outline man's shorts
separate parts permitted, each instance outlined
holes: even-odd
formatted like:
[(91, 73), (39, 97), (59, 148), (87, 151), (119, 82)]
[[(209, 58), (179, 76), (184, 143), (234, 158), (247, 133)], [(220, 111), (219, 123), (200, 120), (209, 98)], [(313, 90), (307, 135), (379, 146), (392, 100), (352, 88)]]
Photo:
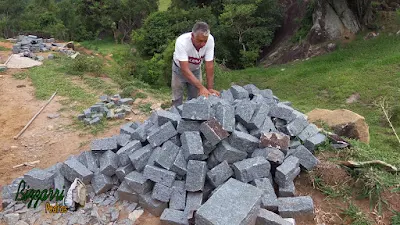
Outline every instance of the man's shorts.
[[(198, 94), (198, 89), (193, 85), (189, 82), (187, 80), (182, 73), (181, 69), (176, 65), (174, 61), (172, 61), (172, 78), (171, 82), (172, 94), (172, 99), (173, 105), (178, 106), (182, 104), (183, 102), (184, 93), (184, 89), (188, 90), (187, 91), (187, 100), (189, 100), (193, 98), (197, 98)], [(198, 70), (192, 71), (192, 72), (197, 79), (201, 82), (202, 82), (202, 78), (201, 71), (200, 67)]]

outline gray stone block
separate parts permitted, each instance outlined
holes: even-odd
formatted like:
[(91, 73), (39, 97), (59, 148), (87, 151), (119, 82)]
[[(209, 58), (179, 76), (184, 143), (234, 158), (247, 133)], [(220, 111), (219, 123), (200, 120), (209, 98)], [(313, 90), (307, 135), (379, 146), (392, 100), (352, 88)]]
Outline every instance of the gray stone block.
[(207, 160), (207, 166), (209, 170), (210, 168), (210, 170), (219, 164), (220, 164), (220, 163), (215, 156), (215, 153), (212, 153)]
[(198, 209), (195, 217), (196, 219), (196, 224), (200, 225), (217, 224), (241, 225), (254, 224), (256, 220), (260, 206), (262, 191), (251, 185), (243, 183), (232, 178), (224, 184)]
[[(59, 171), (54, 175), (54, 187), (57, 191), (57, 188), (60, 192), (64, 190), (64, 193), (68, 193), (67, 192), (71, 184), (70, 180), (69, 182)], [(62, 164), (60, 162), (60, 168)]]
[(94, 173), (99, 171), (100, 170), (100, 166), (98, 158), (94, 156), (93, 152), (89, 151), (85, 151), (79, 155), (78, 160), (86, 167), (91, 171), (94, 172)]
[(144, 175), (136, 171), (132, 171), (132, 172), (125, 176), (124, 180), (130, 188), (131, 189), (135, 192), (139, 194), (143, 194), (148, 192), (152, 190), (153, 186), (153, 183), (149, 180), (143, 176)]
[(186, 175), (187, 171), (187, 163), (184, 156), (183, 149), (181, 148), (176, 157), (174, 161), (173, 165), (172, 165), (170, 170), (181, 176), (182, 176)]
[(127, 145), (130, 141), (131, 137), (131, 135), (127, 134), (118, 134), (120, 135), (116, 135), (115, 137), (117, 141), (117, 144), (119, 147), (123, 147)]
[(268, 178), (259, 178), (261, 179), (256, 179), (251, 183), (258, 188), (263, 191), (262, 197), (261, 200), (261, 208), (276, 212), (278, 211), (278, 203), (274, 188), (270, 179)]
[(156, 164), (168, 170), (171, 170), (172, 166), (173, 165), (177, 155), (179, 153), (180, 149), (179, 147), (174, 144), (170, 141), (168, 141), (164, 143), (162, 147), (162, 150), (159, 157), (155, 160)]
[(244, 152), (251, 153), (257, 148), (258, 148), (259, 144), (260, 143), (258, 139), (251, 135), (243, 132), (238, 131), (234, 131), (229, 137), (228, 141), (231, 146), (235, 146), (235, 148)]
[(290, 122), (294, 119), (296, 118), (296, 114), (293, 113), (293, 108), (284, 104), (280, 103), (278, 103), (278, 104), (271, 108), (269, 114), (269, 116), (285, 120), (285, 121)]
[(200, 131), (200, 129), (201, 121), (197, 121), (181, 119), (183, 120), (179, 121), (177, 128), (177, 132), (180, 134), (181, 134), (188, 131)]
[(186, 217), (183, 211), (176, 210), (174, 209), (166, 208), (160, 217), (161, 225), (189, 225), (188, 219)]
[(134, 168), (132, 164), (130, 162), (129, 164), (118, 168), (115, 172), (115, 174), (116, 174), (118, 178), (121, 182), (124, 181), (125, 176), (127, 175), (133, 171), (134, 171)]
[(159, 183), (156, 183), (153, 188), (152, 194), (152, 198), (163, 202), (169, 202), (172, 192), (172, 187), (168, 187)]
[(148, 179), (157, 183), (159, 183), (169, 187), (172, 187), (172, 185), (175, 179), (176, 173), (171, 171), (170, 171), (160, 168), (153, 166), (146, 165), (144, 169), (144, 174), (143, 172), (144, 177)]
[(216, 145), (212, 145), (211, 142), (204, 138), (202, 142), (203, 142), (203, 147), (204, 153), (205, 155), (209, 155), (216, 147)]
[(291, 225), (291, 223), (285, 220), (280, 216), (272, 212), (265, 209), (260, 209), (260, 211), (259, 211), (255, 225)]
[(104, 151), (104, 152), (109, 150), (114, 151), (118, 150), (116, 149), (118, 148), (116, 139), (112, 137), (107, 137), (109, 138), (97, 139), (93, 140), (91, 144), (91, 150), (94, 151)]
[(123, 98), (118, 101), (120, 105), (127, 105), (132, 104), (134, 100), (131, 98)]
[(283, 152), (278, 149), (274, 148), (263, 148), (261, 149), (257, 149), (253, 152), (252, 157), (263, 157), (269, 161), (274, 167), (276, 167), (283, 163), (285, 156)]
[(309, 138), (304, 142), (304, 146), (313, 153), (318, 145), (320, 145), (324, 143), (326, 139), (326, 137), (325, 135), (321, 133), (318, 133), (313, 136)]
[(215, 110), (215, 119), (221, 124), (223, 129), (230, 132), (233, 132), (235, 128), (235, 110), (233, 106), (225, 102), (221, 102), (214, 106)]
[(186, 160), (192, 160), (190, 159), (198, 160), (202, 160), (204, 157), (204, 150), (202, 144), (202, 140), (199, 132), (191, 131), (189, 132), (184, 132), (180, 137), (182, 145), (183, 153), (185, 157)]
[(182, 118), (186, 119), (197, 120), (207, 120), (211, 118), (211, 112), (212, 112), (211, 108), (211, 104), (207, 101), (205, 97), (202, 96), (196, 99), (193, 99), (184, 103), (183, 102), (182, 114)]
[(148, 120), (145, 121), (145, 122), (135, 129), (133, 134), (132, 135), (132, 139), (138, 140), (142, 142), (146, 141), (148, 132), (148, 129), (152, 127), (155, 124)]
[(249, 92), (245, 89), (242, 87), (238, 85), (234, 85), (228, 90), (230, 90), (232, 94), (234, 99), (245, 99), (249, 98)]
[(36, 168), (33, 168), (24, 175), (24, 181), (25, 181), (27, 185), (34, 189), (48, 189), (54, 186), (54, 173), (50, 173), (44, 170)]
[(261, 129), (266, 117), (268, 117), (268, 115), (270, 108), (268, 105), (261, 104), (257, 104), (253, 115), (250, 121), (246, 124), (248, 129), (251, 130), (257, 129)]
[(138, 121), (137, 121), (133, 122), (130, 126), (132, 127), (130, 128), (137, 129), (142, 123)]
[(84, 120), (85, 119), (85, 115), (83, 114), (78, 114), (77, 119), (80, 120)]
[(243, 161), (236, 162), (233, 164), (233, 168), (235, 175), (236, 179), (241, 181), (245, 183), (247, 183), (256, 179), (260, 178), (264, 178), (269, 176), (271, 167), (269, 162), (264, 158), (260, 157), (256, 157), (254, 158), (250, 158), (242, 160)]
[(298, 139), (294, 139), (290, 141), (289, 149), (295, 149), (299, 146), (302, 145), (300, 141)]
[(100, 159), (100, 172), (105, 175), (110, 176), (110, 177), (114, 175), (116, 170), (119, 166), (119, 159), (118, 155), (111, 151), (104, 152)]
[(204, 187), (205, 179), (207, 171), (207, 167), (206, 162), (202, 161), (193, 160), (189, 160), (187, 164), (187, 169), (186, 182), (185, 187), (187, 191), (195, 192), (196, 191), (202, 191)]
[(253, 116), (256, 108), (257, 106), (252, 102), (248, 100), (244, 100), (235, 105), (235, 120), (243, 124), (246, 128), (250, 128), (249, 123), (250, 123)]
[(306, 169), (309, 170), (313, 169), (319, 162), (319, 160), (306, 148), (302, 145), (299, 146), (290, 154), (298, 158), (299, 160), (300, 165)]
[(225, 160), (230, 164), (244, 159), (247, 158), (247, 153), (243, 151), (241, 151), (233, 147), (225, 140), (218, 144), (217, 148), (213, 152), (215, 157), (218, 162), (221, 162)]
[(24, 179), (23, 176), (21, 177), (17, 177), (19, 178), (14, 179), (10, 185), (4, 185), (2, 189), (2, 198), (3, 200), (8, 199), (12, 199), (14, 200), (16, 195), (18, 192), (18, 188), (20, 184), (20, 182)]
[(100, 105), (94, 104), (96, 105), (94, 105), (90, 107), (90, 111), (93, 113), (101, 113), (102, 111), (102, 106)]
[(234, 100), (234, 98), (232, 92), (231, 93), (230, 89), (226, 90), (223, 90), (220, 92), (221, 98), (228, 102), (233, 102)]
[(262, 148), (269, 147), (277, 148), (285, 152), (288, 148), (290, 143), (290, 138), (289, 136), (282, 133), (275, 132), (271, 132), (269, 133), (263, 133), (260, 138), (260, 145), (258, 145)]
[(170, 141), (176, 145), (180, 147), (181, 147), (182, 143), (181, 145), (180, 136), (179, 134), (175, 136), (174, 136), (168, 140)]
[(172, 106), (169, 110), (169, 112), (176, 114), (180, 116), (181, 116), (180, 111), (176, 108), (178, 107)]
[(176, 180), (173, 185), (172, 188), (172, 192), (169, 204), (169, 207), (172, 209), (179, 210), (183, 210), (185, 209), (186, 201), (186, 196), (185, 181), (180, 181)]
[(158, 128), (157, 130), (149, 134), (149, 135), (147, 138), (148, 142), (149, 140), (150, 145), (154, 147), (159, 146), (165, 142), (169, 139), (178, 134), (173, 124), (169, 121)]
[(93, 119), (89, 121), (89, 125), (92, 125), (99, 124), (101, 120), (99, 117), (97, 117), (93, 118)]
[(301, 116), (299, 116), (291, 122), (286, 125), (285, 130), (286, 130), (288, 135), (292, 136), (296, 136), (300, 134), (308, 125), (308, 120)]
[(319, 131), (318, 127), (314, 124), (309, 124), (303, 131), (302, 130), (298, 136), (299, 139), (304, 142), (307, 139), (317, 134)]
[(113, 186), (113, 182), (111, 178), (111, 177), (105, 175), (100, 173), (95, 173), (91, 181), (91, 184), (96, 195), (109, 191)]
[(168, 207), (168, 203), (163, 202), (156, 200), (151, 197), (151, 192), (147, 192), (149, 193), (139, 195), (139, 203), (142, 207), (153, 215), (157, 217), (161, 216), (163, 211)]
[(229, 132), (225, 131), (221, 125), (216, 119), (212, 118), (212, 119), (202, 123), (200, 127), (200, 130), (205, 137), (212, 145), (216, 145), (223, 140), (229, 136)]
[(223, 162), (213, 168), (209, 171), (207, 173), (207, 177), (211, 184), (215, 187), (217, 187), (221, 185), (230, 178), (234, 174), (232, 168), (228, 165), (227, 161), (223, 161)]
[(131, 138), (135, 131), (135, 129), (131, 127), (132, 123), (126, 123), (128, 124), (123, 124), (125, 125), (121, 126), (120, 130), (120, 134), (125, 134), (130, 135)]
[(201, 207), (203, 200), (203, 193), (201, 192), (188, 192), (187, 195), (186, 201), (186, 205), (184, 211), (185, 215), (187, 219), (192, 219), (193, 217), (193, 213)]
[(131, 162), (129, 158), (129, 154), (130, 155), (135, 151), (141, 148), (142, 146), (141, 142), (138, 140), (134, 140), (132, 141), (131, 141), (126, 145), (118, 150), (116, 154), (118, 155), (119, 159), (120, 165), (124, 166), (130, 164)]
[(181, 116), (182, 116), (183, 105), (179, 105), (178, 107), (177, 105), (177, 109)]
[(313, 215), (314, 211), (314, 207), (312, 198), (309, 196), (300, 196), (300, 197), (278, 198), (279, 205), (278, 207), (279, 215), (285, 218), (291, 217), (292, 218), (298, 216)]
[(252, 96), (256, 94), (259, 94), (260, 91), (259, 88), (258, 88), (253, 84), (248, 84), (242, 87), (248, 92), (250, 96)]
[(74, 182), (75, 178), (79, 178), (83, 183), (88, 184), (89, 184), (94, 174), (87, 168), (81, 163), (77, 160), (73, 158), (69, 159), (63, 163), (60, 169), (61, 174), (70, 182)]
[(235, 130), (245, 133), (249, 133), (247, 129), (244, 125), (239, 122), (237, 122), (235, 126)]
[(158, 160), (163, 152), (163, 149), (160, 147), (156, 147), (152, 152), (147, 162), (147, 165), (151, 165), (152, 166), (156, 165), (156, 160)]
[(279, 197), (294, 197), (295, 195), (295, 185), (293, 181), (289, 181), (283, 186), (279, 186), (279, 190), (278, 193)]
[(161, 126), (166, 123), (170, 121), (173, 124), (175, 128), (177, 127), (178, 123), (181, 120), (181, 116), (178, 114), (174, 114), (176, 113), (169, 112), (165, 110), (157, 110), (156, 112), (158, 120), (158, 126)]
[(279, 186), (283, 186), (289, 181), (293, 181), (293, 179), (297, 176), (300, 171), (299, 164), (299, 160), (298, 158), (293, 156), (289, 156), (279, 167), (277, 167), (275, 174), (275, 181)]
[(152, 148), (149, 144), (135, 151), (131, 154), (130, 153), (129, 157), (134, 167), (137, 171), (142, 171), (147, 163), (152, 153)]

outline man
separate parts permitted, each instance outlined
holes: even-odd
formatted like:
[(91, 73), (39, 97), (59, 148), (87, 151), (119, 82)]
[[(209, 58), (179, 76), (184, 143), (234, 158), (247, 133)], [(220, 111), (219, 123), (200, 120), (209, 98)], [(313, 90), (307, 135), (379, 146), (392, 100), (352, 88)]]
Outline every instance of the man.
[[(184, 88), (187, 89), (188, 96), (188, 100), (198, 97), (200, 95), (207, 97), (211, 94), (220, 95), (220, 93), (213, 89), (214, 83), (214, 66), (213, 62), (214, 58), (214, 38), (210, 33), (209, 26), (204, 22), (197, 22), (194, 26), (191, 32), (183, 34), (177, 38), (175, 45), (175, 51), (173, 55), (172, 72), (172, 79), (171, 83), (172, 91), (172, 98), (173, 105), (178, 106), (183, 103), (183, 98)], [(205, 66), (207, 83), (207, 87), (202, 85), (201, 66), (203, 60), (205, 60)]]

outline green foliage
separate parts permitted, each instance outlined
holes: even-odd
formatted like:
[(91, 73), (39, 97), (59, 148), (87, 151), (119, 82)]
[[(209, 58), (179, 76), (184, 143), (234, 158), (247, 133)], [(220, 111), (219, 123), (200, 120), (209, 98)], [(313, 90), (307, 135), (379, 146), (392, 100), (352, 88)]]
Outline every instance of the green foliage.
[(171, 4), (171, 0), (159, 0), (159, 11), (165, 11), (169, 8)]
[(152, 108), (151, 110), (151, 103), (147, 103), (139, 105), (139, 110), (144, 113), (148, 113), (147, 114), (151, 112)]
[(96, 57), (92, 56), (79, 55), (74, 59), (69, 59), (71, 58), (65, 59), (69, 61), (68, 62), (65, 67), (68, 74), (75, 75), (81, 75), (86, 72), (93, 73), (96, 75), (100, 75), (103, 71), (103, 64), (102, 60)]
[(391, 221), (392, 225), (400, 225), (400, 212), (395, 212), (395, 216), (394, 214), (393, 217), (392, 216)]
[(28, 72), (19, 72), (14, 74), (13, 73), (13, 77), (16, 79), (21, 80), (27, 79), (25, 78), (28, 77), (29, 73), (28, 75)]
[(355, 205), (351, 202), (350, 203), (348, 208), (343, 210), (342, 215), (343, 215), (351, 220), (351, 224), (354, 225), (367, 225), (372, 224), (371, 222), (361, 210)]
[(300, 1), (301, 3), (299, 4), (308, 4), (305, 16), (300, 20), (298, 20), (296, 21), (300, 27), (299, 28), (295, 34), (295, 35), (292, 36), (291, 41), (294, 43), (300, 42), (306, 39), (306, 37), (308, 34), (313, 24), (313, 22), (312, 18), (314, 11), (316, 2), (317, 1), (313, 0), (306, 3), (304, 1)]

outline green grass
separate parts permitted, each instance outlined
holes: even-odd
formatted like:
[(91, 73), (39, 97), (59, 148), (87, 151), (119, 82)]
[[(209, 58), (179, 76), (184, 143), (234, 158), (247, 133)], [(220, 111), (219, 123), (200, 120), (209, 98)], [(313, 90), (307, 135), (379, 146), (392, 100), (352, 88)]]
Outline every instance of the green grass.
[(400, 225), (400, 212), (395, 212), (395, 214), (391, 219), (392, 225)]
[[(261, 89), (270, 88), (279, 99), (293, 102), (293, 107), (305, 113), (317, 108), (336, 109), (345, 108), (364, 116), (369, 126), (370, 132), (370, 145), (362, 145), (356, 146), (359, 150), (356, 159), (361, 160), (379, 159), (398, 166), (400, 165), (400, 146), (389, 126), (383, 123), (383, 112), (373, 104), (383, 96), (390, 97), (392, 106), (398, 106), (400, 102), (396, 101), (400, 98), (399, 88), (400, 84), (400, 37), (382, 35), (375, 39), (364, 42), (361, 37), (349, 44), (340, 46), (338, 50), (329, 54), (301, 62), (266, 68), (252, 68), (239, 71), (223, 72), (217, 68), (216, 72), (215, 85), (218, 90), (230, 88), (232, 82), (241, 85), (251, 83), (255, 84)], [(348, 105), (344, 100), (357, 91), (361, 97), (359, 102)], [(400, 126), (396, 126), (396, 131), (400, 134)]]
[(171, 0), (160, 0), (159, 3), (159, 11), (166, 11), (170, 5), (171, 4)]
[(343, 210), (342, 214), (343, 216), (348, 218), (351, 220), (351, 224), (354, 225), (367, 225), (371, 224), (372, 225), (371, 221), (365, 216), (359, 208), (352, 203), (350, 203), (348, 208)]
[(115, 44), (115, 43), (114, 39), (110, 38), (106, 38), (108, 39), (100, 40), (84, 41), (80, 43), (82, 46), (86, 48), (94, 51), (104, 56), (112, 54), (112, 59), (116, 62), (120, 64), (124, 64), (124, 56), (130, 52), (131, 46), (128, 44)]
[(83, 78), (84, 83), (94, 90), (101, 90), (104, 94), (111, 95), (117, 94), (117, 90), (116, 87), (100, 79), (100, 78), (88, 76), (89, 75), (85, 75), (81, 78)]
[(27, 72), (20, 72), (13, 74), (13, 76), (15, 79), (22, 80), (26, 79), (27, 76), (28, 78), (29, 73)]
[(12, 49), (8, 48), (7, 48), (3, 46), (0, 46), (0, 51), (8, 51)]

